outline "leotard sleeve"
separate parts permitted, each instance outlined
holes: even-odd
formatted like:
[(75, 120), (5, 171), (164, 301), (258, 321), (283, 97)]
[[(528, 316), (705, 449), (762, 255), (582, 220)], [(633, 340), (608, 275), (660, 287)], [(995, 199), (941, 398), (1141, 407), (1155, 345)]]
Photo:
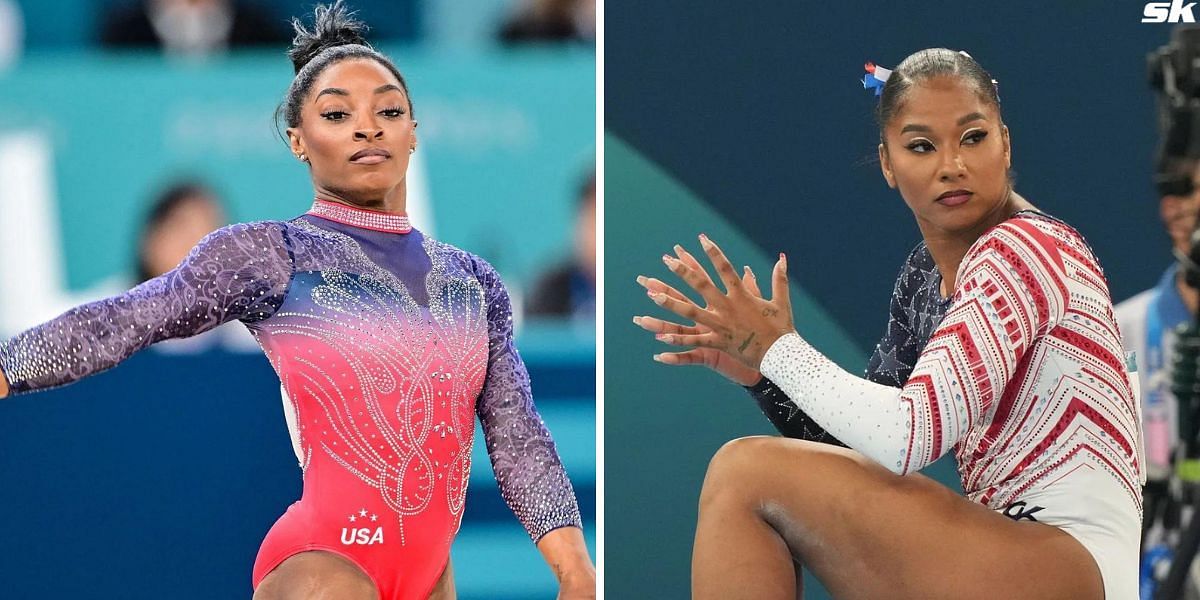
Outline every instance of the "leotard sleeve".
[(527, 370), (513, 343), (512, 307), (507, 291), (492, 267), (476, 258), (476, 273), (485, 291), (489, 325), (489, 355), (487, 373), (476, 410), (482, 426), (489, 456), (501, 494), (535, 543), (551, 530), (566, 526), (582, 527), (576, 498), (551, 436), (533, 402)]
[(819, 425), (793, 402), (787, 396), (774, 382), (764, 376), (757, 384), (745, 388), (754, 399), (760, 410), (783, 437), (824, 443), (845, 447), (847, 446)]
[[(911, 290), (906, 289), (914, 283), (911, 277), (919, 247), (908, 256), (895, 283), (889, 306), (889, 319), (884, 335), (876, 346), (866, 369), (866, 378), (873, 382), (898, 388), (906, 381), (924, 342), (918, 339), (909, 323), (903, 300), (912, 300)], [(793, 402), (786, 395), (774, 382), (765, 376), (756, 384), (745, 388), (755, 400), (760, 410), (783, 437), (825, 443), (845, 447), (846, 445), (819, 425)]]
[(73, 308), (53, 320), (32, 328), (0, 344), (0, 366), (13, 394), (62, 386), (113, 367), (137, 351), (164, 339), (196, 335), (231, 320), (258, 321), (271, 315), (281, 303), (291, 276), (291, 258), (281, 224), (265, 222), (228, 226), (206, 236), (175, 269), (143, 283), (122, 294)]
[(793, 332), (778, 339), (764, 356), (760, 371), (779, 385), (791, 400), (831, 434), (895, 472), (904, 474), (924, 468), (953, 447), (971, 425), (990, 422), (996, 405), (1033, 342), (1051, 330), (1065, 310), (1067, 298), (1062, 261), (1053, 241), (1032, 223), (1016, 218), (993, 228), (974, 245), (962, 262), (952, 304), (924, 349), (904, 387), (897, 389), (862, 379), (844, 371)]

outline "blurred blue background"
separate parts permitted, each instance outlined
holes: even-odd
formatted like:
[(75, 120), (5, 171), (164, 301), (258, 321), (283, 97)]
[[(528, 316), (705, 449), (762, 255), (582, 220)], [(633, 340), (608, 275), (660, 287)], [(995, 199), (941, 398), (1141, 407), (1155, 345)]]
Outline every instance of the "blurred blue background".
[[(774, 432), (745, 391), (702, 368), (669, 368), (650, 361), (663, 347), (629, 321), (635, 315), (663, 315), (633, 280), (640, 273), (675, 281), (658, 258), (679, 242), (698, 252), (697, 234), (703, 232), (721, 244), (737, 265), (748, 264), (763, 278), (780, 251), (787, 252), (797, 329), (843, 367), (860, 374), (886, 323), (888, 302), (901, 263), (920, 238), (914, 219), (898, 194), (886, 186), (876, 161), (878, 134), (873, 115), (876, 99), (861, 86), (866, 60), (891, 68), (917, 49), (940, 46), (969, 51), (998, 80), (1004, 119), (1011, 130), (1016, 189), (1035, 205), (1077, 227), (1097, 251), (1117, 302), (1153, 285), (1172, 259), (1151, 177), (1157, 133), (1154, 99), (1147, 82), (1145, 55), (1168, 41), (1172, 26), (1140, 23), (1145, 2), (993, 2), (944, 0), (916, 3), (837, 3), (608, 0), (605, 5), (605, 401), (605, 592), (614, 598), (687, 598), (697, 501), (708, 460), (724, 442), (741, 436)], [(926, 473), (958, 489), (954, 461), (944, 459)], [(810, 579), (805, 598), (828, 598)]]
[[(113, 13), (138, 10), (139, 2), (0, 0), (0, 196), (0, 275), (0, 339), (72, 305), (131, 286), (140, 229), (155, 195), (179, 178), (202, 181), (218, 195), (230, 222), (291, 218), (307, 210), (313, 196), (308, 174), (278, 137), (271, 117), (293, 76), (286, 57), (289, 17), (309, 15), (313, 2), (235, 2), (259, 15), (283, 40), (244, 46), (231, 42), (209, 50), (179, 52), (165, 44), (134, 47), (111, 44)], [(241, 344), (216, 343), (143, 352), (111, 371), (63, 389), (0, 401), (0, 514), (2, 598), (249, 598), (250, 571), (260, 540), (277, 517), (300, 495), (300, 477), (282, 416), (278, 381), (264, 357)], [(572, 27), (527, 25), (539, 13), (540, 0), (485, 0), (469, 3), (361, 0), (348, 3), (372, 28), (367, 38), (395, 60), (410, 86), (421, 144), (415, 169), (428, 208), (414, 225), (488, 259), (499, 270), (520, 306), (544, 273), (572, 260), (580, 189), (595, 158), (595, 55), (586, 20), (588, 3), (569, 2)], [(595, 315), (574, 316), (520, 318), (517, 340), (532, 376), (536, 401), (557, 442), (584, 513), (585, 532), (595, 557)], [(477, 444), (464, 524), (452, 552), (460, 598), (549, 598), (557, 591), (552, 575), (499, 495), (482, 444)], [(13, 265), (30, 266), (36, 277), (14, 281)]]

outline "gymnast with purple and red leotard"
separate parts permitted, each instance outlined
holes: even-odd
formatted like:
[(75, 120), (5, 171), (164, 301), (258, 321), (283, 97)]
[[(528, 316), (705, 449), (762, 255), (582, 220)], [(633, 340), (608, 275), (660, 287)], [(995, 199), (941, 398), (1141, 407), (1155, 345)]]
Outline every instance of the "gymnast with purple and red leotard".
[(577, 501), (552, 439), (533, 404), (527, 371), (512, 341), (512, 309), (506, 289), (492, 267), (475, 255), (429, 238), (411, 226), (405, 212), (407, 166), (417, 141), (407, 85), (394, 64), (363, 41), (360, 28), (339, 3), (317, 7), (311, 32), (299, 24), (292, 56), (297, 72), (283, 109), (290, 146), (298, 159), (309, 164), (317, 198), (307, 213), (290, 220), (231, 225), (206, 236), (178, 267), (119, 296), (83, 305), (0, 344), (0, 396), (48, 389), (111, 368), (135, 352), (161, 340), (195, 335), (236, 318), (254, 334), (281, 381), (288, 425), (303, 474), (303, 494), (272, 527), (260, 549), (252, 578), (256, 600), (320, 597), (406, 599), (455, 597), (448, 553), (461, 523), (469, 476), (475, 416), (479, 417), (500, 491), (559, 578), (561, 598), (595, 598), (595, 573), (583, 539)]

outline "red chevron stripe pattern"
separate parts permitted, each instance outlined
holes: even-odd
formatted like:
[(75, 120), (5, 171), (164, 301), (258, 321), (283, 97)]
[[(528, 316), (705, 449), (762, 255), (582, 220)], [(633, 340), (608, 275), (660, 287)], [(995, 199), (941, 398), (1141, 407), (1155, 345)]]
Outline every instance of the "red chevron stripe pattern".
[(1108, 291), (1098, 263), (1078, 233), (1055, 220), (1035, 217), (1009, 219), (981, 238), (963, 261), (953, 304), (925, 348), (900, 396), (908, 412), (909, 441), (902, 472), (919, 469), (954, 448), (967, 496), (995, 508), (1007, 505), (1030, 491), (1053, 485), (1075, 469), (1093, 469), (1111, 476), (1140, 508), (1139, 422)]

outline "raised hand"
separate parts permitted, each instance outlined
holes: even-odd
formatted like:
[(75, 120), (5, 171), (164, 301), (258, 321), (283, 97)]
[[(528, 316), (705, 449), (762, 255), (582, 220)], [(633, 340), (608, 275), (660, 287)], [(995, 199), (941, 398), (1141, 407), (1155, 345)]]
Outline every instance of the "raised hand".
[[(648, 317), (634, 319), (640, 326), (657, 334), (656, 339), (674, 345), (696, 347), (689, 351), (657, 355), (655, 359), (668, 364), (704, 364), (740, 383), (747, 384), (756, 382), (757, 369), (767, 349), (781, 336), (794, 330), (786, 276), (786, 257), (781, 254), (772, 274), (772, 300), (762, 298), (752, 271), (746, 268), (741, 278), (718, 246), (702, 234), (699, 241), (716, 270), (725, 290), (719, 289), (703, 267), (681, 246), (675, 246), (676, 257), (663, 255), (664, 263), (703, 298), (706, 305), (702, 309), (681, 293), (658, 280), (640, 277), (639, 282), (646, 287), (651, 298), (660, 305), (695, 324), (685, 325)], [(734, 359), (749, 370), (737, 370), (724, 363), (722, 354)]]
[[(669, 365), (700, 365), (711, 369), (737, 384), (744, 386), (756, 385), (761, 379), (761, 373), (739, 362), (727, 353), (714, 348), (700, 347), (679, 352), (666, 352), (654, 355), (654, 360)], [(711, 331), (706, 327), (697, 325), (693, 326), (683, 326), (650, 316), (634, 316), (633, 323), (654, 334), (696, 334)], [(675, 298), (687, 300), (682, 294), (669, 285), (657, 279), (639, 276), (636, 281), (646, 289), (648, 295), (652, 296), (656, 293), (665, 293)], [(753, 271), (746, 265), (742, 280), (747, 289), (761, 297)], [(679, 246), (675, 246), (680, 258), (694, 268), (702, 269), (693, 257)]]

